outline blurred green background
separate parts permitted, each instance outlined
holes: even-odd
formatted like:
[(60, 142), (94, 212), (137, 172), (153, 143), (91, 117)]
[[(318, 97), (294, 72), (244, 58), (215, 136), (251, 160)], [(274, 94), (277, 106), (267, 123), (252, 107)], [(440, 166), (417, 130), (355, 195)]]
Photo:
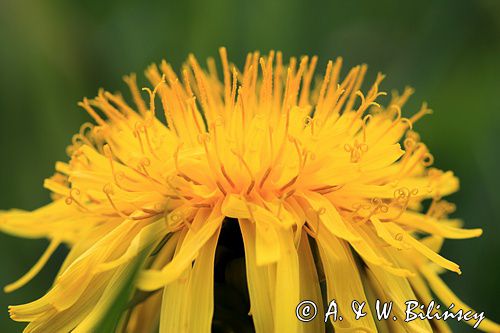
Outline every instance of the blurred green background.
[[(483, 227), (486, 233), (479, 239), (445, 242), (444, 255), (462, 265), (463, 276), (446, 273), (445, 280), (467, 303), (494, 319), (500, 320), (499, 291), (500, 263), (499, 257), (500, 187), (500, 139), (500, 1), (430, 1), (329, 1), (325, 0), (257, 1), (232, 0), (212, 1), (194, 0), (170, 2), (164, 1), (48, 1), (0, 0), (0, 209), (18, 208), (33, 209), (49, 202), (49, 193), (41, 187), (43, 179), (52, 174), (54, 161), (66, 159), (65, 148), (73, 134), (89, 117), (75, 105), (84, 96), (93, 97), (101, 86), (113, 91), (126, 88), (120, 79), (124, 73), (141, 72), (150, 63), (165, 58), (178, 67), (191, 51), (200, 59), (217, 55), (218, 46), (227, 46), (231, 60), (242, 65), (246, 51), (280, 49), (287, 55), (318, 54), (324, 69), (327, 59), (342, 55), (347, 66), (365, 62), (369, 64), (372, 78), (378, 70), (388, 75), (382, 86), (386, 91), (410, 85), (417, 89), (405, 112), (414, 112), (423, 100), (427, 100), (435, 113), (417, 124), (417, 128), (435, 156), (437, 167), (454, 170), (461, 180), (461, 191), (451, 198), (459, 206), (456, 215), (466, 220), (466, 227)], [(44, 240), (23, 240), (0, 234), (0, 286), (12, 282), (28, 270), (48, 243)], [(45, 292), (65, 253), (61, 248), (40, 275), (26, 287), (12, 294), (0, 293), (0, 332), (19, 332), (23, 326), (8, 320), (7, 305), (34, 300)], [(456, 331), (472, 331), (462, 323)]]

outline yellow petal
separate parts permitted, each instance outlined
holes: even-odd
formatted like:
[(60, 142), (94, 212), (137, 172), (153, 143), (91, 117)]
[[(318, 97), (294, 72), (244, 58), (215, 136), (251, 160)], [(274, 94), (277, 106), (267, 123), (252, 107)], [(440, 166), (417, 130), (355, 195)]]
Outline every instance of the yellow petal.
[[(421, 271), (433, 291), (445, 305), (451, 304), (455, 304), (455, 309), (462, 309), (464, 313), (468, 311), (476, 312), (458, 298), (438, 276), (429, 266), (422, 266)], [(478, 327), (481, 330), (487, 332), (500, 332), (500, 325), (490, 320), (485, 318)], [(467, 321), (466, 323), (472, 326), (476, 323), (472, 321)]]
[(280, 247), (278, 247), (279, 241), (278, 230), (269, 223), (264, 222), (264, 220), (260, 220), (255, 222), (256, 228), (256, 263), (260, 266), (269, 264), (273, 263), (277, 261), (281, 258), (281, 254)]
[(98, 301), (92, 305), (91, 310), (79, 324), (71, 331), (74, 333), (81, 333), (92, 332), (96, 325), (100, 323), (104, 319), (103, 317), (109, 310), (117, 296), (124, 286), (124, 282), (128, 280), (127, 278), (130, 273), (130, 266), (122, 266), (114, 272), (112, 277), (108, 282)]
[(189, 287), (189, 283), (192, 276), (192, 267), (189, 265), (184, 269), (176, 280), (164, 287), (162, 301), (160, 318), (159, 333), (188, 332), (190, 320), (195, 319), (191, 317), (192, 313), (188, 311), (190, 298)]
[(166, 230), (165, 223), (163, 219), (161, 219), (148, 225), (141, 229), (133, 239), (127, 249), (125, 253), (120, 256), (112, 261), (106, 262), (99, 265), (96, 269), (96, 273), (98, 273), (115, 268), (126, 263), (136, 257), (142, 251), (149, 246), (158, 239), (160, 235), (164, 234)]
[(395, 275), (402, 276), (408, 276), (414, 274), (407, 270), (393, 266), (392, 262), (387, 258), (383, 251), (381, 251), (380, 241), (373, 231), (361, 225), (355, 226), (350, 226), (351, 230), (360, 237), (361, 241), (351, 242), (349, 243), (364, 260), (373, 264), (381, 267)]
[(0, 211), (0, 230), (18, 237), (33, 238), (59, 238), (62, 242), (73, 243), (78, 240), (79, 233), (87, 231), (103, 218), (99, 217), (84, 216), (72, 205), (65, 204), (65, 199), (59, 199), (31, 212), (19, 210)]
[(403, 243), (395, 239), (391, 234), (386, 228), (384, 224), (377, 217), (373, 216), (370, 219), (370, 220), (375, 228), (377, 235), (380, 237), (389, 244), (394, 247), (398, 249), (402, 249), (404, 248)]
[(256, 259), (257, 265), (266, 265), (277, 261), (280, 257), (280, 248), (276, 245), (278, 242), (277, 230), (275, 228), (285, 224), (274, 214), (270, 211), (260, 206), (250, 202), (248, 202), (235, 195), (228, 195), (222, 204), (222, 213), (228, 217), (249, 219), (251, 221), (256, 224)]
[(402, 241), (412, 247), (417, 251), (425, 256), (429, 259), (442, 267), (455, 272), (461, 275), (461, 272), (458, 265), (451, 261), (443, 257), (437, 253), (433, 251), (416, 239), (400, 227), (395, 224), (391, 222), (386, 223), (387, 227), (392, 233), (395, 237), (398, 235), (402, 237)]
[[(315, 262), (310, 246), (307, 234), (303, 231), (300, 239), (298, 252), (300, 276), (300, 301), (309, 300), (314, 302), (317, 306), (318, 310), (323, 308), (322, 296)], [(318, 318), (309, 322), (301, 323), (299, 325), (301, 332), (309, 332), (313, 333), (318, 332), (324, 332), (325, 328), (324, 321)]]
[(265, 333), (274, 332), (273, 305), (274, 290), (271, 289), (269, 281), (269, 265), (265, 266), (258, 266), (256, 260), (256, 229), (254, 224), (248, 220), (242, 219), (239, 222), (245, 249), (245, 257), (248, 288), (250, 299), (251, 313), (255, 329), (257, 333)]
[(321, 223), (321, 227), (325, 227), (329, 232), (336, 236), (349, 241), (356, 241), (361, 239), (351, 232), (333, 204), (324, 196), (315, 192), (308, 191), (300, 195), (312, 208), (319, 215), (319, 219)]
[(406, 278), (395, 276), (376, 266), (369, 264), (369, 268), (367, 271), (368, 276), (377, 295), (381, 302), (392, 302), (393, 306), (391, 316), (396, 316), (397, 320), (393, 321), (391, 317), (386, 321), (391, 328), (396, 332), (417, 332), (421, 333), (425, 332), (427, 333), (433, 331), (427, 320), (416, 320), (408, 322), (404, 322), (406, 306), (405, 307), (405, 302), (409, 300), (415, 300), (416, 298)]
[[(364, 269), (360, 271), (360, 276), (365, 292), (367, 298), (368, 304), (372, 306), (376, 304), (376, 301), (379, 297), (376, 292), (377, 288), (375, 288), (367, 275), (366, 269), (365, 271)], [(386, 320), (377, 320), (373, 318), (377, 329), (376, 332), (379, 333), (392, 333)]]
[(54, 239), (50, 243), (46, 250), (36, 263), (28, 272), (16, 281), (5, 286), (4, 289), (5, 292), (8, 293), (18, 289), (22, 287), (27, 283), (35, 276), (36, 276), (45, 265), (51, 256), (53, 254), (60, 244), (60, 240)]
[[(414, 276), (407, 279), (418, 297), (420, 303), (425, 304), (430, 304), (430, 302), (434, 300), (430, 292), (429, 288), (420, 274)], [(443, 333), (450, 333), (452, 332), (447, 323), (443, 320), (432, 319), (432, 324), (436, 327), (438, 332)], [(441, 311), (434, 308), (431, 314), (437, 313), (441, 313)]]
[(189, 292), (190, 298), (187, 310), (193, 316), (189, 323), (189, 332), (196, 333), (211, 332), (211, 328), (214, 306), (214, 260), (215, 252), (220, 230), (218, 230), (205, 244), (201, 249), (195, 261), (191, 276), (189, 287)]
[(411, 228), (451, 239), (462, 239), (478, 237), (482, 235), (482, 229), (464, 229), (458, 228), (441, 223), (448, 220), (439, 220), (429, 216), (414, 212), (406, 211), (394, 222), (407, 226)]
[(277, 231), (278, 243), (280, 247), (281, 255), (277, 263), (276, 271), (275, 298), (274, 304), (275, 308), (274, 314), (275, 328), (275, 333), (286, 332), (292, 333), (298, 332), (299, 326), (299, 322), (295, 314), (296, 307), (300, 302), (300, 297), (299, 262), (297, 252), (294, 242), (294, 236), (291, 229), (286, 230), (280, 229), (275, 230)]
[(278, 217), (270, 211), (256, 204), (241, 198), (239, 195), (230, 194), (225, 197), (221, 207), (221, 211), (225, 216), (240, 219), (253, 219), (256, 221), (263, 221), (270, 224), (277, 225), (281, 225), (282, 223)]
[(363, 155), (360, 161), (363, 171), (369, 171), (379, 169), (386, 167), (390, 165), (399, 159), (404, 153), (399, 144), (394, 144), (392, 145), (384, 146), (382, 145), (369, 148), (365, 155)]
[[(10, 308), (11, 315), (19, 320), (25, 320), (31, 318), (41, 318), (45, 316), (53, 316), (57, 313), (62, 313), (53, 320), (60, 320), (60, 318), (66, 316), (67, 311), (72, 311), (76, 308), (81, 308), (82, 315), (85, 315), (90, 309), (81, 304), (87, 298), (100, 296), (98, 286), (99, 284), (107, 282), (111, 278), (112, 274), (101, 276), (97, 280), (91, 269), (108, 258), (113, 255), (118, 254), (125, 249), (134, 234), (133, 229), (140, 226), (126, 221), (111, 231), (110, 233), (103, 237), (71, 263), (58, 277), (53, 287), (46, 295), (35, 301), (24, 305), (14, 306)], [(89, 286), (95, 287), (89, 291)], [(148, 223), (148, 221), (144, 221), (141, 223)]]
[(358, 330), (356, 331), (373, 332), (376, 330), (368, 303), (364, 308), (368, 315), (357, 320), (351, 310), (351, 304), (355, 300), (360, 303), (367, 302), (357, 265), (346, 243), (339, 239), (324, 232), (320, 229), (317, 237), (321, 258), (327, 281), (328, 299), (330, 300), (335, 299), (339, 309), (345, 309), (341, 313), (344, 320), (333, 322), (335, 329), (350, 328)]
[[(147, 291), (158, 289), (172, 282), (178, 278), (192, 262), (200, 249), (219, 229), (224, 217), (220, 214), (218, 206), (211, 211), (206, 209), (201, 209), (197, 214), (199, 220), (205, 220), (201, 227), (195, 226), (188, 232), (179, 251), (175, 255), (171, 262), (166, 265), (161, 271), (154, 270), (146, 270), (141, 273), (138, 279), (137, 284), (138, 288)], [(194, 231), (195, 228), (199, 230)]]

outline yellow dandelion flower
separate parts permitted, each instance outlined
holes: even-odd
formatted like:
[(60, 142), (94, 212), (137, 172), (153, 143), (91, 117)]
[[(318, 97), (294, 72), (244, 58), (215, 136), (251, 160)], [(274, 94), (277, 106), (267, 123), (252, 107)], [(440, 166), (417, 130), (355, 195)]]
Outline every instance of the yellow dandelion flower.
[[(437, 276), (443, 268), (460, 274), (459, 266), (438, 254), (443, 238), (461, 239), (479, 236), (482, 231), (460, 229), (460, 221), (446, 218), (454, 206), (441, 198), (459, 189), (454, 173), (430, 167), (434, 159), (411, 126), (430, 111), (425, 105), (410, 118), (403, 118), (401, 109), (413, 91), (407, 87), (401, 95), (395, 93), (386, 107), (376, 104), (383, 75), (379, 74), (366, 93), (360, 92), (367, 66), (356, 66), (341, 80), (341, 58), (328, 62), (323, 79), (315, 80), (316, 57), (291, 58), (285, 66), (280, 51), (263, 57), (256, 53), (249, 54), (242, 72), (228, 61), (225, 48), (221, 48), (221, 78), (214, 60), (209, 58), (207, 71), (190, 55), (179, 77), (167, 62), (150, 66), (145, 73), (153, 88), (143, 88), (149, 97), (144, 101), (133, 74), (126, 78), (135, 106), (128, 105), (122, 96), (101, 90), (96, 98), (79, 103), (95, 121), (83, 125), (68, 149), (69, 163), (56, 162), (56, 174), (43, 185), (53, 193), (53, 202), (32, 212), (14, 210), (0, 213), (0, 228), (5, 232), (28, 238), (47, 237), (51, 243), (40, 259), (26, 275), (4, 288), (10, 292), (26, 284), (42, 267), (60, 243), (71, 248), (50, 291), (31, 303), (9, 307), (12, 319), (29, 323), (24, 332), (91, 332), (113, 300), (133, 260), (149, 250), (136, 283), (137, 290), (154, 293), (129, 309), (120, 323), (124, 332), (150, 332), (159, 327), (160, 332), (210, 332), (214, 306), (214, 257), (222, 227), (229, 222), (239, 226), (243, 242), (251, 316), (256, 332), (320, 332), (326, 329), (322, 319), (302, 324), (296, 317), (296, 306), (302, 300), (312, 300), (321, 308), (326, 307), (322, 299), (336, 299), (340, 307), (349, 308), (353, 299), (360, 302), (376, 298), (394, 301), (394, 314), (404, 317), (404, 301), (414, 299), (429, 302), (432, 291), (443, 301), (468, 309)], [(429, 332), (434, 329), (449, 330), (444, 321), (428, 320), (378, 322), (368, 308), (368, 315), (358, 320), (346, 314), (343, 321), (331, 322), (335, 329), (352, 331)], [(485, 318), (478, 327), (484, 331), (499, 332), (499, 326)], [(321, 291), (320, 280), (326, 280), (326, 293)]]

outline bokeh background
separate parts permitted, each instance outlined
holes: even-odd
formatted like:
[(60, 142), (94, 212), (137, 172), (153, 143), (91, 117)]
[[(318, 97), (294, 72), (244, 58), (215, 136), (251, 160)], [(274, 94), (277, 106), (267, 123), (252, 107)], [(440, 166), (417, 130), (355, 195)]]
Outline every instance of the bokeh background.
[[(484, 236), (478, 239), (445, 242), (444, 255), (462, 264), (463, 276), (446, 273), (444, 278), (461, 298), (496, 321), (500, 320), (499, 263), (500, 173), (500, 0), (462, 1), (453, 0), (391, 1), (266, 0), (176, 1), (55, 1), (0, 0), (0, 209), (18, 208), (33, 209), (49, 202), (49, 193), (41, 187), (43, 179), (52, 174), (55, 160), (66, 160), (65, 149), (72, 135), (88, 117), (75, 103), (85, 96), (93, 97), (101, 86), (113, 91), (125, 88), (121, 78), (124, 73), (141, 72), (150, 63), (165, 58), (178, 67), (191, 51), (200, 59), (217, 55), (218, 46), (227, 46), (232, 61), (242, 65), (246, 51), (280, 49), (287, 55), (318, 54), (324, 69), (327, 59), (340, 55), (348, 66), (365, 62), (369, 64), (372, 78), (378, 70), (388, 75), (382, 87), (388, 91), (410, 85), (417, 89), (405, 112), (414, 112), (425, 99), (435, 112), (417, 124), (417, 128), (435, 156), (437, 167), (454, 170), (461, 180), (461, 191), (451, 198), (459, 206), (455, 215), (465, 219), (466, 226), (485, 228)], [(11, 282), (26, 272), (37, 259), (47, 244), (46, 240), (24, 240), (0, 234), (0, 286)], [(7, 306), (33, 300), (45, 292), (65, 253), (62, 247), (38, 277), (24, 288), (11, 294), (0, 293), (0, 332), (20, 332), (23, 326), (8, 320)], [(462, 324), (454, 330), (460, 332), (473, 331)]]

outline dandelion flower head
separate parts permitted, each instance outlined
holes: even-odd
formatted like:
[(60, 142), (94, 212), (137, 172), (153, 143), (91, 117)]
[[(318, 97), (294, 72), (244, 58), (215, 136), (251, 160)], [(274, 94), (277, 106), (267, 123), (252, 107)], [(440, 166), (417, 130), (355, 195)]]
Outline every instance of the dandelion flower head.
[[(125, 77), (132, 98), (100, 90), (96, 98), (78, 103), (93, 119), (83, 125), (68, 148), (69, 162), (56, 162), (56, 174), (43, 183), (52, 193), (52, 203), (31, 212), (15, 210), (0, 213), (0, 230), (22, 237), (51, 239), (47, 250), (27, 274), (5, 288), (9, 292), (21, 287), (37, 274), (60, 243), (71, 248), (50, 290), (38, 300), (9, 308), (13, 320), (29, 323), (24, 332), (90, 332), (110, 305), (134, 260), (146, 251), (135, 289), (150, 296), (127, 309), (119, 325), (128, 332), (151, 332), (159, 327), (160, 332), (210, 332), (214, 306), (214, 258), (221, 232), (229, 222), (238, 226), (243, 241), (251, 318), (256, 332), (320, 332), (326, 329), (322, 319), (302, 324), (295, 316), (295, 307), (302, 299), (313, 300), (323, 309), (323, 299), (336, 299), (340, 307), (349, 308), (352, 300), (388, 299), (394, 301), (395, 314), (404, 317), (404, 301), (414, 299), (429, 303), (433, 293), (444, 303), (455, 303), (459, 308), (468, 309), (442, 281), (438, 274), (445, 270), (461, 273), (458, 265), (438, 254), (443, 240), (479, 237), (481, 229), (461, 229), (459, 220), (447, 218), (455, 207), (442, 198), (458, 190), (458, 181), (452, 172), (432, 167), (433, 157), (414, 129), (415, 123), (430, 111), (425, 104), (411, 116), (404, 118), (402, 109), (413, 90), (407, 87), (401, 94), (394, 92), (385, 107), (377, 103), (385, 93), (379, 88), (384, 76), (379, 73), (367, 89), (362, 88), (367, 66), (362, 64), (341, 75), (342, 58), (328, 62), (323, 76), (315, 76), (317, 57), (290, 58), (286, 65), (280, 52), (249, 53), (242, 71), (228, 61), (225, 48), (220, 49), (220, 64), (210, 58), (205, 70), (192, 55), (177, 74), (166, 60), (144, 71), (152, 87), (139, 90), (135, 75)], [(390, 321), (381, 325), (368, 309), (368, 315), (358, 320), (349, 317), (331, 324), (338, 330), (410, 332), (450, 331), (443, 320)], [(499, 331), (499, 325), (485, 319), (479, 327), (485, 331)], [(320, 281), (326, 281), (326, 290), (321, 290)]]

